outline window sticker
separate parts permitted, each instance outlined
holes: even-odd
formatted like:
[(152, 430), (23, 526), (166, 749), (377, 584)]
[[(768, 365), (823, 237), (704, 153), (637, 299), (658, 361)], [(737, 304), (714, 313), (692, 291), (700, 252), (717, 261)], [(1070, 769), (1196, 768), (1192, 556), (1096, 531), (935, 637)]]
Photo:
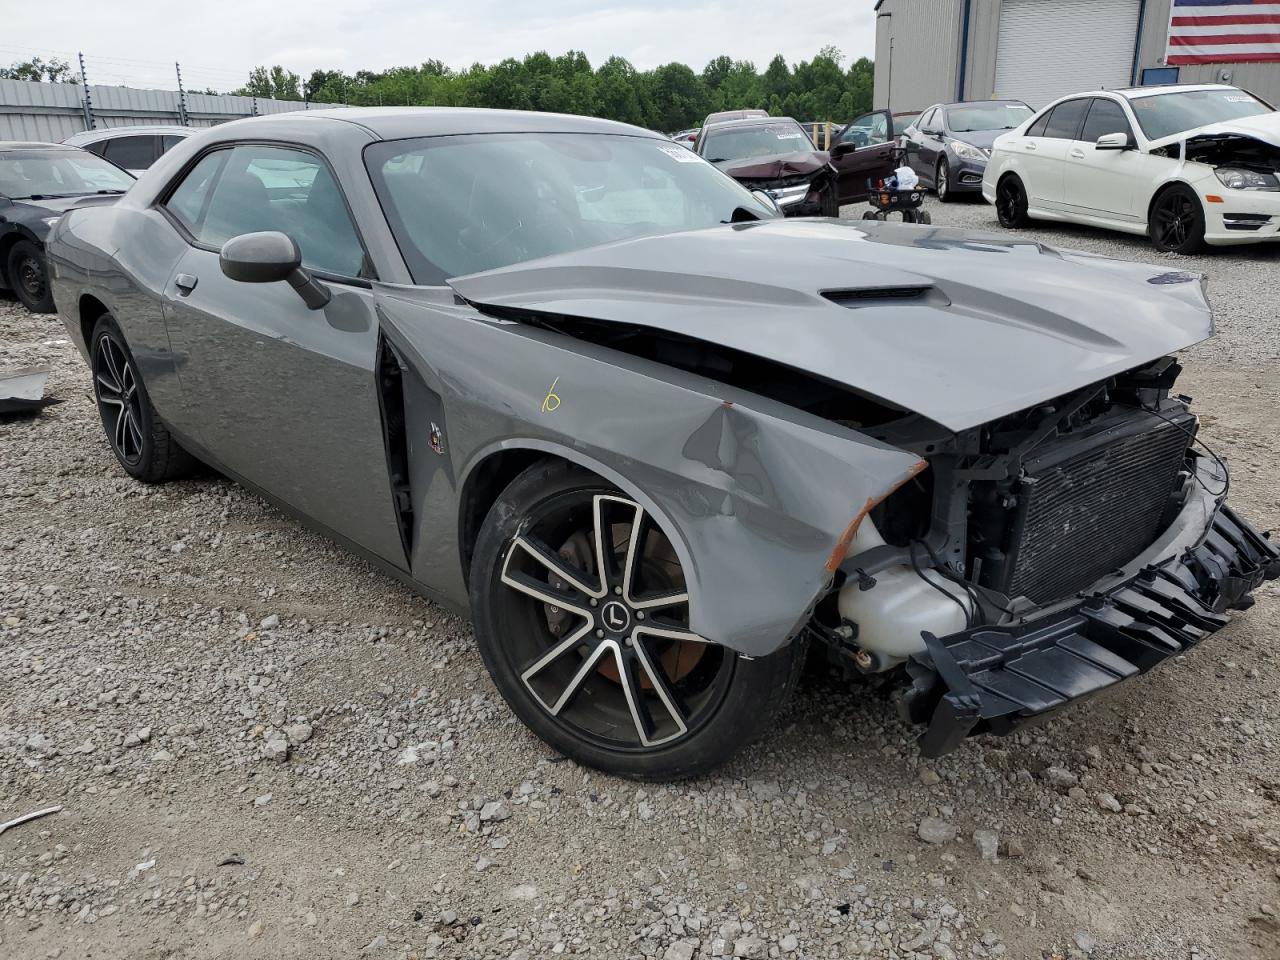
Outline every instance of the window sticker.
[(695, 163), (702, 162), (702, 158), (689, 149), (678, 145), (672, 145), (658, 144), (658, 149), (675, 159), (677, 162), (686, 163)]

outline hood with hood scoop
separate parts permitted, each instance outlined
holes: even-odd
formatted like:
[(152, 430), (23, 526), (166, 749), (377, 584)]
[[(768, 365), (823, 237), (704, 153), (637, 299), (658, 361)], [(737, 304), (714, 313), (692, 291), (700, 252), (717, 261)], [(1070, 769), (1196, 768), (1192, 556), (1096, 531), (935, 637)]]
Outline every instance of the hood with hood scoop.
[(764, 357), (917, 413), (958, 432), (1136, 367), (1205, 339), (1213, 331), (1200, 275), (1058, 250), (1033, 242), (949, 229), (887, 223), (805, 219), (763, 221), (629, 240), (532, 261), (449, 281), (458, 294), (474, 304), (653, 328)]

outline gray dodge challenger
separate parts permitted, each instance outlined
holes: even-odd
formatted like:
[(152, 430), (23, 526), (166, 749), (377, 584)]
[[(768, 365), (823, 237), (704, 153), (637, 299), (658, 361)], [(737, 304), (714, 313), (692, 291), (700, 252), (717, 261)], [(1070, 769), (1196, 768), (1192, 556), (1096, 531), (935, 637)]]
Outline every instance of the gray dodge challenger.
[(680, 778), (706, 771), (771, 727), (813, 645), (856, 674), (883, 674), (927, 755), (945, 754), (976, 733), (1000, 735), (1188, 651), (1252, 601), (1251, 590), (1280, 573), (1280, 551), (1227, 506), (1227, 466), (1200, 443), (1172, 354), (1212, 334), (1201, 276), (943, 228), (778, 216), (777, 209), (667, 138), (629, 126), (579, 117), (457, 109), (343, 109), (242, 120), (193, 136), (166, 153), (115, 206), (69, 211), (47, 244), (56, 308), (87, 361), (107, 440), (126, 473), (147, 484), (174, 479), (202, 460), (427, 595), (471, 616), (481, 657), (511, 708), (539, 737), (580, 762), (634, 778)]

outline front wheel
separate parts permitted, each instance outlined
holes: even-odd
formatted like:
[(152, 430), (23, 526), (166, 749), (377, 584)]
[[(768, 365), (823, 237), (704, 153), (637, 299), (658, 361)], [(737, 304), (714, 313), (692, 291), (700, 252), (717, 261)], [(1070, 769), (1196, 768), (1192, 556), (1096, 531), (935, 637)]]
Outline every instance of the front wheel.
[(1188, 186), (1175, 185), (1160, 195), (1153, 204), (1149, 220), (1149, 233), (1153, 246), (1161, 252), (1171, 252), (1183, 255), (1198, 253), (1204, 247), (1205, 221), (1203, 209), (1197, 196)]
[(1021, 182), (1016, 176), (1010, 175), (1002, 179), (997, 186), (995, 206), (999, 222), (1005, 228), (1015, 229), (1027, 226), (1029, 222), (1027, 195)]
[(939, 160), (935, 173), (935, 190), (939, 201), (946, 203), (953, 199), (950, 183), (950, 173), (948, 160), (944, 157)]
[(502, 493), (482, 525), (470, 577), (474, 624), (480, 654), (502, 696), (526, 725), (548, 744), (581, 763), (623, 776), (661, 781), (689, 777), (709, 771), (768, 729), (797, 679), (804, 646), (795, 642), (770, 655), (747, 660), (689, 629), (687, 587), (681, 563), (667, 536), (644, 508), (592, 474), (553, 460), (531, 466)]
[(6, 264), (6, 276), (18, 298), (30, 311), (38, 313), (52, 313), (55, 307), (49, 282), (45, 255), (39, 246), (30, 240), (18, 240), (10, 250)]

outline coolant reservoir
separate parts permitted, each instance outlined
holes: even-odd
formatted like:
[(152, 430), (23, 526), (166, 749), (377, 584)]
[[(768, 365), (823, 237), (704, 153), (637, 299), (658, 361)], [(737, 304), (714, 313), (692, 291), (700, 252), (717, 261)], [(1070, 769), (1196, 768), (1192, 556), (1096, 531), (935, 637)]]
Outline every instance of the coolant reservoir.
[[(874, 574), (875, 586), (863, 591), (856, 579), (851, 578), (841, 589), (838, 599), (839, 612), (844, 620), (858, 624), (857, 645), (869, 651), (881, 653), (889, 657), (903, 659), (926, 649), (920, 633), (926, 630), (940, 637), (966, 629), (966, 617), (962, 609), (972, 609), (971, 598), (958, 586), (934, 571), (922, 566), (919, 575), (911, 566), (894, 566)], [(852, 557), (885, 543), (869, 517), (864, 517), (848, 554)], [(937, 587), (956, 599), (949, 599)]]

